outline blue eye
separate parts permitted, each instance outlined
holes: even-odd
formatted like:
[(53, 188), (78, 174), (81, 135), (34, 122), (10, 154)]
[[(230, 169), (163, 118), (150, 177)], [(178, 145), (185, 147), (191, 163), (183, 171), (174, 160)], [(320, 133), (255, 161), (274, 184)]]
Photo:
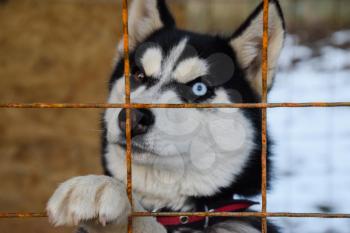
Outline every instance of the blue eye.
[(208, 90), (207, 86), (203, 83), (202, 82), (198, 82), (194, 84), (192, 88), (193, 93), (198, 96), (202, 96), (206, 95)]

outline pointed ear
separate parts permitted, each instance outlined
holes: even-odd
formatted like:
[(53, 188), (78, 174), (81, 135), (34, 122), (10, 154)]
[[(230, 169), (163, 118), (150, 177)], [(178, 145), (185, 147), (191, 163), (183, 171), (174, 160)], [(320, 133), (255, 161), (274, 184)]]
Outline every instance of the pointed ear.
[[(230, 44), (236, 54), (239, 64), (242, 66), (246, 73), (246, 77), (251, 86), (258, 94), (262, 94), (262, 76), (261, 72), (262, 58), (262, 48), (263, 26), (263, 4), (260, 4), (252, 14), (234, 34), (230, 40)], [(277, 0), (269, 0), (269, 28), (268, 65), (268, 88), (270, 88), (273, 82), (274, 73), (278, 60), (283, 44), (285, 36), (285, 29), (284, 20), (281, 8)]]
[[(164, 0), (133, 0), (129, 8), (129, 44), (131, 51), (139, 43), (140, 43), (150, 35), (154, 32), (162, 28), (171, 27), (175, 27), (175, 21), (168, 8)], [(120, 43), (118, 48), (119, 52), (122, 52), (122, 43)]]

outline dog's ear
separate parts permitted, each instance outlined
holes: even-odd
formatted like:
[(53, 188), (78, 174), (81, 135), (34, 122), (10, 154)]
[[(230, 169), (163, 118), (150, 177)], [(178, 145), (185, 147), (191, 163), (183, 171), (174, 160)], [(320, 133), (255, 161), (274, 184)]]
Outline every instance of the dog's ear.
[[(175, 27), (175, 21), (168, 8), (166, 4), (165, 0), (133, 0), (130, 7), (129, 14), (129, 27), (128, 25), (129, 33), (129, 43), (130, 49), (132, 49), (154, 32), (162, 28), (168, 28)], [(121, 42), (120, 47), (123, 46)]]
[[(261, 75), (262, 55), (263, 20), (263, 4), (260, 4), (256, 9), (234, 34), (230, 40), (230, 45), (235, 52), (239, 63), (246, 73), (246, 77), (252, 87), (258, 94), (262, 94), (262, 79)], [(284, 20), (281, 8), (277, 0), (269, 0), (269, 25), (268, 29), (269, 35), (268, 62), (268, 88), (270, 88), (272, 84), (274, 73), (283, 44), (285, 36), (285, 29)]]

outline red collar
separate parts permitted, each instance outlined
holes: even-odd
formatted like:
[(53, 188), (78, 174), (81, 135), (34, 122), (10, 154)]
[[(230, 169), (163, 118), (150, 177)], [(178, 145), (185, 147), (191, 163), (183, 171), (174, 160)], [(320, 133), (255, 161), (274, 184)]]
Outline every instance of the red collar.
[[(203, 227), (205, 228), (209, 226), (209, 217), (207, 216), (159, 216), (161, 217), (157, 217), (157, 221), (165, 227), (167, 228), (171, 228), (179, 226), (183, 226), (182, 227), (191, 225), (195, 224), (197, 225), (203, 223)], [(250, 201), (244, 200), (235, 200), (234, 202), (214, 209), (210, 209), (206, 208), (206, 211), (211, 212), (236, 212), (245, 211), (250, 207), (253, 205), (258, 204), (258, 203)]]

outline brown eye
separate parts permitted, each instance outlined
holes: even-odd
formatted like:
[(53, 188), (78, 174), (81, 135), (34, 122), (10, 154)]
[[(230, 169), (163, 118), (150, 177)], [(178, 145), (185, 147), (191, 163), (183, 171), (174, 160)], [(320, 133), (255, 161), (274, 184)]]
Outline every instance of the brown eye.
[(136, 72), (134, 76), (136, 80), (140, 82), (144, 82), (146, 79), (146, 75), (145, 74), (141, 72)]

